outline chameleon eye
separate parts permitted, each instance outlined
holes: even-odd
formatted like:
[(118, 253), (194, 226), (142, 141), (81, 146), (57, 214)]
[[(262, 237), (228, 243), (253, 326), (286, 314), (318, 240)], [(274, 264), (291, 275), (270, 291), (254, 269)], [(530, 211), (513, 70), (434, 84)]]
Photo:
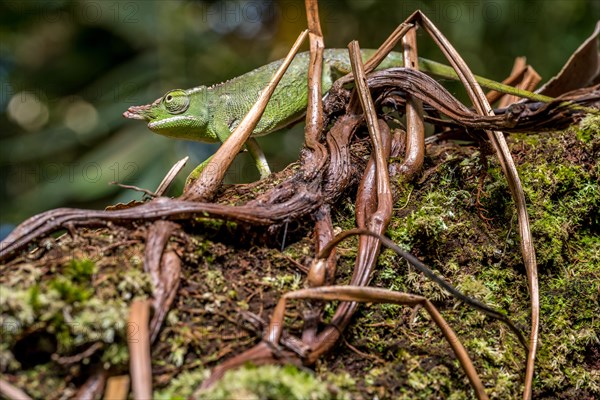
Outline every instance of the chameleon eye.
[(167, 110), (172, 114), (178, 114), (186, 111), (189, 106), (189, 97), (184, 91), (180, 89), (176, 89), (167, 93), (163, 99), (164, 104)]

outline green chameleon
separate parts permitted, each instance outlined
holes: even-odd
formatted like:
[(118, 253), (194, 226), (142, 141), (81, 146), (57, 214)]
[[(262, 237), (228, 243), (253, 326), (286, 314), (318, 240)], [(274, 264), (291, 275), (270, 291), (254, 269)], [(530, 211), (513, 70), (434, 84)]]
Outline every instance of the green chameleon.
[[(156, 133), (175, 138), (208, 142), (222, 142), (226, 140), (251, 108), (278, 68), (284, 60), (278, 60), (222, 83), (211, 86), (200, 86), (186, 90), (180, 89), (171, 90), (151, 104), (130, 107), (123, 115), (127, 118), (147, 121), (149, 129)], [(266, 135), (293, 123), (303, 116), (307, 105), (307, 76), (309, 53), (305, 52), (296, 55), (277, 87), (252, 135), (254, 137)], [(322, 81), (323, 92), (328, 91), (336, 79), (350, 72), (350, 63), (347, 49), (326, 49), (324, 53)], [(432, 61), (419, 58), (419, 70), (429, 74), (457, 80), (457, 75), (451, 67)], [(251, 137), (246, 143), (246, 147), (254, 159), (262, 179), (270, 173), (269, 166), (262, 151), (255, 139)], [(476, 77), (477, 81), (484, 87), (531, 98), (536, 96), (532, 93), (519, 90), (482, 77)], [(377, 69), (403, 66), (402, 54), (392, 51)], [(190, 178), (196, 177), (210, 159), (200, 165), (190, 174)], [(368, 59), (376, 50), (362, 50), (363, 61)]]

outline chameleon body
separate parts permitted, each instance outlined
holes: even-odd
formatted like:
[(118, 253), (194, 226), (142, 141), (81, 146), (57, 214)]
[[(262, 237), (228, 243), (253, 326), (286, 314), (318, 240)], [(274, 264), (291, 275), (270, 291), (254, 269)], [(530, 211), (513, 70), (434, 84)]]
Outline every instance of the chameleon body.
[[(149, 129), (158, 134), (175, 138), (207, 142), (225, 141), (254, 104), (283, 61), (278, 60), (222, 83), (211, 86), (200, 86), (185, 90), (181, 89), (172, 90), (151, 104), (131, 107), (123, 115), (127, 118), (147, 121)], [(299, 119), (303, 114), (307, 106), (307, 75), (309, 59), (309, 52), (297, 54), (275, 90), (252, 136), (262, 136), (282, 128)], [(323, 92), (329, 91), (334, 80), (351, 71), (347, 49), (328, 49), (324, 51), (323, 72)], [(269, 174), (268, 165), (257, 143), (251, 138), (247, 143), (247, 147), (257, 164), (261, 177)], [(392, 52), (379, 68), (386, 68), (402, 66), (402, 54)], [(363, 60), (369, 57), (375, 50), (363, 50)], [(191, 174), (197, 175), (205, 162)]]
[[(131, 107), (123, 115), (128, 118), (144, 120), (148, 122), (148, 128), (156, 133), (175, 138), (208, 142), (224, 141), (236, 127), (254, 104), (262, 91), (271, 79), (283, 60), (277, 60), (231, 80), (211, 86), (200, 86), (185, 90), (179, 89), (172, 90), (151, 104)], [(297, 54), (275, 90), (263, 115), (252, 136), (262, 136), (279, 129), (298, 119), (304, 112), (307, 106), (307, 77), (309, 52)], [(328, 49), (324, 51), (323, 72), (323, 92), (329, 91), (334, 80), (350, 71), (350, 65), (347, 49)], [(402, 66), (402, 54), (392, 52), (379, 68), (386, 68)], [(363, 59), (368, 58), (375, 50), (363, 50)]]
[[(185, 90), (181, 89), (171, 90), (151, 104), (131, 107), (123, 114), (126, 118), (144, 120), (148, 123), (148, 128), (156, 133), (175, 138), (207, 142), (221, 142), (226, 140), (254, 104), (283, 61), (277, 60), (245, 74), (222, 83), (211, 86), (200, 86)], [(268, 134), (294, 122), (303, 115), (307, 106), (307, 75), (309, 59), (309, 52), (297, 54), (275, 90), (252, 136), (260, 136)], [(323, 92), (328, 91), (335, 80), (349, 72), (351, 68), (347, 49), (326, 49), (324, 52), (322, 82)], [(456, 74), (451, 67), (425, 59), (419, 59), (419, 69), (424, 72), (439, 76), (456, 79)], [(254, 139), (250, 138), (246, 145), (256, 162), (262, 178), (269, 173), (268, 166), (260, 148)], [(381, 69), (403, 66), (402, 54), (393, 51), (377, 68)], [(376, 50), (363, 49), (362, 53), (363, 61), (369, 58)], [(476, 77), (484, 87), (486, 78)], [(191, 174), (197, 174), (205, 162)]]

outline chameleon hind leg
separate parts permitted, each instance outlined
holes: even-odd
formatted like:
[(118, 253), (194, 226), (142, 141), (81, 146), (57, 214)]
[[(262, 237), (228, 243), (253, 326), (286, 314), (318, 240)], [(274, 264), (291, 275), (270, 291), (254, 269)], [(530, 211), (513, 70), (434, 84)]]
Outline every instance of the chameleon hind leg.
[(256, 166), (260, 174), (261, 179), (263, 179), (272, 173), (271, 172), (267, 161), (265, 155), (257, 141), (253, 138), (249, 138), (246, 142), (246, 147), (251, 155), (255, 161)]

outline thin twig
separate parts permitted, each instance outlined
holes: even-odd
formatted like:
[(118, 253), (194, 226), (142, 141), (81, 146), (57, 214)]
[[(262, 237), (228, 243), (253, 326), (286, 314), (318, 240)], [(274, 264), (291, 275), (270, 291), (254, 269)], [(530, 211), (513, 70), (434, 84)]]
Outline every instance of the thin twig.
[[(276, 307), (278, 321), (283, 321), (283, 315), (287, 299), (309, 299), (330, 300), (352, 302), (387, 303), (412, 306), (423, 305), (442, 332), (464, 370), (478, 398), (484, 400), (489, 398), (466, 350), (455, 333), (438, 311), (425, 297), (378, 288), (350, 286), (327, 286), (317, 288), (296, 290), (283, 295)], [(273, 339), (276, 344), (281, 336), (275, 335), (268, 339)], [(277, 333), (282, 333), (280, 328)], [(274, 319), (276, 314), (274, 311)]]
[(111, 181), (110, 183), (109, 181), (109, 185), (114, 185), (124, 189), (128, 189), (143, 193), (151, 197), (152, 198), (156, 197), (155, 193), (147, 189), (142, 188), (132, 185), (128, 185), (120, 183), (115, 181)]
[(186, 156), (186, 157), (180, 160), (173, 165), (169, 171), (165, 176), (157, 188), (154, 194), (156, 196), (162, 196), (169, 187), (175, 178), (186, 164), (190, 156)]
[[(425, 149), (424, 148), (424, 133), (423, 106), (421, 101), (408, 94), (406, 95), (406, 134), (407, 136), (405, 158), (399, 170), (405, 177), (409, 179), (421, 170), (424, 160)], [(402, 38), (404, 67), (411, 69), (418, 70), (417, 40), (416, 37), (416, 27), (412, 27)]]
[[(509, 183), (509, 187), (517, 209), (521, 241), (521, 249), (527, 273), (531, 302), (531, 329), (525, 376), (525, 386), (523, 396), (524, 400), (531, 400), (534, 369), (538, 342), (539, 318), (539, 293), (536, 258), (523, 189), (516, 168), (506, 141), (502, 133), (498, 131), (488, 132), (489, 138), (496, 150), (500, 163)], [(477, 111), (484, 115), (495, 115), (488, 102), (482, 90), (467, 65), (447, 39), (423, 13), (418, 11), (414, 14), (415, 18), (432, 37), (458, 74)]]
[(130, 379), (128, 375), (121, 375), (117, 376), (113, 376), (108, 379), (106, 383), (106, 388), (104, 396), (104, 400), (126, 400), (129, 390), (130, 383)]
[(4, 396), (10, 400), (31, 400), (31, 397), (26, 394), (23, 390), (11, 384), (5, 380), (0, 378), (0, 394)]
[[(321, 170), (327, 160), (328, 154), (325, 146), (319, 142), (323, 127), (322, 79), (324, 40), (320, 24), (317, 0), (306, 0), (305, 4), (310, 40), (310, 60), (308, 70), (308, 101), (305, 134), (305, 146), (307, 150), (303, 166), (304, 179), (311, 179)], [(329, 205), (324, 204), (316, 211), (314, 216), (316, 221), (314, 231), (315, 248), (321, 249), (333, 236), (333, 227), (331, 219)], [(304, 325), (302, 335), (302, 341), (310, 345), (314, 342), (322, 310), (321, 303), (308, 304), (303, 313)], [(322, 286), (327, 278), (332, 279), (335, 272), (335, 255), (332, 255), (322, 270), (318, 271), (311, 269), (308, 274), (307, 281), (311, 286)]]
[(308, 100), (307, 107), (305, 134), (306, 160), (303, 166), (303, 171), (305, 179), (311, 179), (317, 172), (321, 170), (327, 159), (327, 152), (325, 146), (319, 142), (319, 138), (323, 129), (322, 85), (323, 56), (324, 46), (324, 41), (320, 23), (318, 5), (318, 0), (305, 0), (310, 43), (310, 59), (308, 69), (308, 92), (307, 96)]

